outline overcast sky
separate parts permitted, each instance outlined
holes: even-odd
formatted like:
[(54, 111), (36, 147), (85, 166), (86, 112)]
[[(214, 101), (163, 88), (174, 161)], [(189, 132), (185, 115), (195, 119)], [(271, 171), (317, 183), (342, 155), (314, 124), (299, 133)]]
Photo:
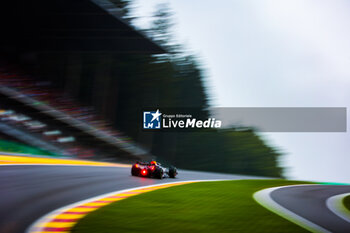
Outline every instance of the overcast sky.
[[(229, 107), (350, 107), (350, 1), (344, 0), (223, 0), (216, 1), (202, 0), (135, 0), (134, 9), (135, 15), (142, 17), (136, 24), (141, 27), (146, 27), (156, 3), (168, 2), (175, 14), (176, 36), (200, 57), (207, 70), (211, 95), (214, 106)], [(269, 133), (264, 135), (269, 144), (276, 146), (287, 154), (282, 161), (283, 166), (288, 167), (287, 174), (289, 178), (311, 180), (343, 182), (350, 182), (350, 133)]]

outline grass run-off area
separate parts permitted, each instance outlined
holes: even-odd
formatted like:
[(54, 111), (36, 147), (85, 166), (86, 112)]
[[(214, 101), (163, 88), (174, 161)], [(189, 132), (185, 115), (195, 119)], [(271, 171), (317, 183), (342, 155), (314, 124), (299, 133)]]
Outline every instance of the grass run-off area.
[(3, 152), (22, 153), (26, 154), (43, 155), (54, 155), (53, 153), (37, 148), (20, 143), (1, 139), (0, 142), (0, 151)]
[(216, 232), (307, 232), (304, 229), (273, 213), (256, 203), (252, 196), (254, 192), (266, 188), (284, 185), (302, 184), (307, 182), (300, 182), (281, 180), (240, 180), (236, 181), (202, 182), (182, 185), (140, 194), (106, 206), (99, 209), (86, 216), (74, 227), (72, 232), (77, 233), (90, 233), (94, 232), (105, 233), (109, 232), (113, 233), (136, 232), (148, 233), (161, 232), (173, 232), (180, 233), (189, 232), (193, 233)]
[(348, 196), (346, 196), (343, 200), (344, 205), (350, 212), (350, 195)]

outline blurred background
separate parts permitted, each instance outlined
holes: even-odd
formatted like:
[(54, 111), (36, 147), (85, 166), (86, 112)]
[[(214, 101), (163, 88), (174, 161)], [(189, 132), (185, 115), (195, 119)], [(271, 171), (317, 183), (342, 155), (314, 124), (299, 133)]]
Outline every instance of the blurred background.
[(347, 105), (350, 60), (348, 11), (350, 6), (347, 2), (313, 1), (243, 1), (221, 1), (217, 3), (207, 1), (115, 0), (81, 0), (25, 1), (17, 0), (1, 4), (0, 73), (0, 151), (7, 151), (110, 161), (130, 161), (156, 158), (186, 169), (278, 177), (345, 182), (350, 178), (347, 167), (349, 161), (348, 133), (259, 133), (248, 127), (233, 127), (207, 132), (144, 132), (141, 126), (142, 110), (146, 108), (197, 108), (203, 118), (211, 117), (210, 107), (342, 107)]

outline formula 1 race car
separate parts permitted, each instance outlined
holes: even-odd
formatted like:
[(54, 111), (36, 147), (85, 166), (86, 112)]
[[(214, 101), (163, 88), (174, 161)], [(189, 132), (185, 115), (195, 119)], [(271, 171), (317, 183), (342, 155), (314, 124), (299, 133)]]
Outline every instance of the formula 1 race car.
[(155, 161), (152, 161), (148, 163), (137, 162), (132, 166), (131, 171), (132, 176), (137, 176), (155, 178), (162, 179), (166, 177), (173, 178), (175, 178), (178, 173), (176, 167), (171, 166), (168, 168), (162, 167), (161, 164)]

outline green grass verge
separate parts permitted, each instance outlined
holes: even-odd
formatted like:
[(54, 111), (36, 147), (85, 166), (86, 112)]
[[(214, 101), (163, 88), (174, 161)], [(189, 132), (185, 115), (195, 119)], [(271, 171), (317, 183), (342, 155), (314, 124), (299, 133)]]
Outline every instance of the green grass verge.
[(48, 151), (42, 150), (38, 148), (33, 147), (23, 144), (16, 142), (4, 140), (0, 140), (0, 151), (4, 152), (21, 153), (39, 155), (56, 155)]
[(88, 233), (93, 232), (106, 233), (143, 232), (141, 233), (168, 232), (174, 232), (178, 233), (189, 232), (193, 233), (214, 232), (305, 232), (308, 231), (269, 211), (254, 201), (252, 194), (257, 191), (266, 188), (285, 185), (299, 184), (303, 182), (297, 182), (281, 180), (243, 180), (237, 181), (203, 182), (183, 185), (154, 191), (138, 195), (112, 204), (101, 208), (88, 215), (79, 222), (73, 229), (73, 233)]
[(348, 196), (346, 196), (343, 200), (344, 205), (350, 212), (350, 195)]

